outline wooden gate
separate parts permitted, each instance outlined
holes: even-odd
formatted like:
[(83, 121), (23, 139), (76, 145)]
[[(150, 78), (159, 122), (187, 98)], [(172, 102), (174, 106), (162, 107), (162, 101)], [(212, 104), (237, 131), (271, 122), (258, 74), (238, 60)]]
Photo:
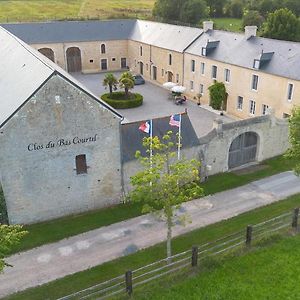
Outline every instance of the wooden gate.
[(229, 156), (228, 165), (229, 169), (231, 169), (245, 164), (256, 160), (257, 144), (257, 134), (253, 132), (247, 132), (240, 135), (236, 138), (235, 138), (231, 144), (229, 151)]
[(67, 60), (67, 66), (68, 72), (80, 72), (82, 69), (81, 56), (81, 52), (79, 48), (75, 47), (70, 47), (72, 48), (68, 48), (66, 52)]
[(48, 48), (42, 48), (37, 50), (49, 59), (54, 62), (54, 53), (52, 49)]

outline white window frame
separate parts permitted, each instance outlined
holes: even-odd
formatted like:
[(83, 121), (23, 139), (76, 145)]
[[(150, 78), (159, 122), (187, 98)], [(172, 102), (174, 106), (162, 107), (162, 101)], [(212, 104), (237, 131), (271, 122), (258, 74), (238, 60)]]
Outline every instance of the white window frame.
[[(217, 73), (218, 69), (216, 65), (212, 65), (211, 72), (211, 78), (215, 80), (217, 79)], [(213, 72), (214, 66), (216, 71), (215, 73), (216, 73), (214, 78), (213, 76)]]
[(194, 81), (191, 80), (190, 83), (190, 91), (193, 92), (194, 90)]
[[(288, 102), (292, 102), (293, 98), (294, 90), (294, 84), (290, 82), (288, 82), (287, 93), (287, 98)], [(291, 96), (289, 99), (289, 87), (291, 84), (292, 88)]]
[[(231, 72), (230, 69), (225, 68), (224, 71), (224, 80), (226, 83), (230, 83)], [(228, 79), (227, 76), (226, 75), (228, 75)]]
[(203, 77), (205, 74), (205, 63), (203, 62), (201, 62), (200, 67), (200, 73)]
[(249, 111), (250, 115), (255, 115), (256, 109), (256, 101), (252, 100), (250, 100), (249, 103)]
[(269, 105), (263, 104), (262, 105), (262, 115), (267, 115), (269, 107)]
[[(245, 97), (239, 96), (237, 98), (237, 104), (236, 109), (240, 111), (242, 111), (243, 110), (244, 98)], [(239, 104), (240, 104), (239, 99), (242, 99), (241, 103), (241, 107)]]
[[(259, 77), (257, 74), (252, 74), (251, 79), (251, 90), (257, 92), (258, 91)], [(254, 78), (255, 75), (257, 78), (257, 80), (256, 89), (253, 88)]]

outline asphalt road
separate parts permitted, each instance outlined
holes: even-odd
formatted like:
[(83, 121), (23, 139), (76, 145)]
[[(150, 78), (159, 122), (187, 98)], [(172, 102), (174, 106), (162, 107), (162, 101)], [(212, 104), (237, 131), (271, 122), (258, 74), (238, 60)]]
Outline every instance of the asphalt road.
[[(54, 280), (92, 267), (103, 263), (164, 241), (166, 237), (166, 228), (164, 222), (156, 219), (151, 215), (142, 216), (101, 228), (60, 241), (56, 243), (50, 244), (11, 256), (7, 259), (8, 263), (14, 266), (5, 268), (4, 273), (0, 275), (0, 297)], [(193, 222), (184, 226), (176, 225), (173, 229), (173, 237), (187, 232), (240, 214), (285, 198), (289, 196), (300, 192), (300, 179), (291, 172), (285, 172), (280, 174), (234, 189), (188, 202), (183, 205), (179, 213), (187, 213)]]

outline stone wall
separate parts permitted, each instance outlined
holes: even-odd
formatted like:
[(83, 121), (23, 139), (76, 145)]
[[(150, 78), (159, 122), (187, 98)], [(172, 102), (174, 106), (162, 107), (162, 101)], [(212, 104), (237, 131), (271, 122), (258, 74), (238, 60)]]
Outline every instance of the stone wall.
[[(188, 159), (195, 158), (202, 161), (201, 176), (203, 178), (207, 176), (228, 171), (228, 159), (230, 146), (234, 139), (245, 132), (255, 132), (258, 136), (258, 145), (256, 159), (259, 162), (284, 153), (288, 147), (288, 122), (284, 120), (280, 120), (271, 115), (265, 115), (267, 116), (258, 117), (240, 121), (224, 124), (217, 119), (214, 123), (214, 127), (207, 135), (200, 138), (199, 141), (199, 145), (191, 148), (187, 148), (182, 150), (183, 155)], [(125, 194), (130, 190), (130, 177), (137, 172), (140, 168), (139, 162), (134, 159), (123, 164), (123, 181)]]
[[(31, 223), (98, 208), (119, 202), (121, 192), (120, 117), (106, 108), (90, 96), (69, 82), (58, 75), (53, 75), (10, 120), (1, 130), (0, 137), (1, 146), (0, 151), (0, 178), (5, 196), (10, 223)], [(86, 155), (88, 169), (86, 174), (77, 175), (75, 159), (77, 155)]]

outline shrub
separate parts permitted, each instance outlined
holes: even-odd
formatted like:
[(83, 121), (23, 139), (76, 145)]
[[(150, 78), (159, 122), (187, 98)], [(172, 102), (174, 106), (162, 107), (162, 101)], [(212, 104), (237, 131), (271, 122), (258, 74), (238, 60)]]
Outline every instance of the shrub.
[(210, 106), (215, 109), (218, 110), (220, 110), (223, 104), (227, 97), (226, 87), (225, 87), (224, 83), (220, 82), (216, 82), (208, 88), (210, 93)]
[(102, 95), (101, 98), (102, 100), (114, 108), (119, 109), (133, 108), (136, 107), (141, 106), (143, 102), (143, 97), (141, 94), (135, 93), (131, 93), (129, 98), (127, 100), (124, 92), (113, 92), (111, 96), (109, 93), (107, 93)]

